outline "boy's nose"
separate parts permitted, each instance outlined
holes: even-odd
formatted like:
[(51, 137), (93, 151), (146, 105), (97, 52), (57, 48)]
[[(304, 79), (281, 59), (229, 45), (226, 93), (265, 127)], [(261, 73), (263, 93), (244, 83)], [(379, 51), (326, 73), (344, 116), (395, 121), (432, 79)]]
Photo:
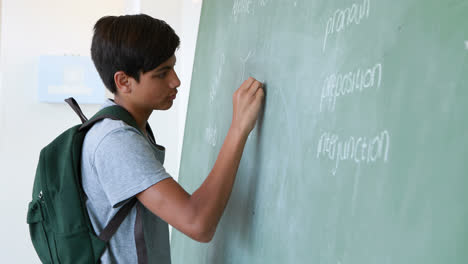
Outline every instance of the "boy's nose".
[(174, 77), (171, 82), (171, 88), (177, 88), (179, 87), (181, 83), (180, 80), (174, 70)]

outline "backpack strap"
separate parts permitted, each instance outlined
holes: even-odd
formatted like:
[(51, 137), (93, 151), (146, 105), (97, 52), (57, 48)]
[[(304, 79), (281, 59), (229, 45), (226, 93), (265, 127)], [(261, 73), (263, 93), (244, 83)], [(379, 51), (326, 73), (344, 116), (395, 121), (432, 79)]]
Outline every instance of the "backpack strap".
[(71, 98), (65, 99), (65, 100), (75, 112), (80, 118), (82, 122), (83, 123), (84, 123), (88, 120), (84, 114), (83, 113), (81, 109), (76, 101), (73, 97), (69, 97)]
[(139, 128), (135, 120), (131, 114), (124, 108), (121, 106), (117, 105), (113, 105), (113, 106), (106, 107), (102, 109), (98, 112), (89, 120), (84, 123), (79, 129), (80, 131), (82, 130), (86, 130), (90, 128), (97, 122), (106, 118), (109, 118), (115, 120), (120, 120), (129, 125), (133, 127), (139, 131), (144, 135), (142, 132)]
[(148, 262), (147, 251), (146, 244), (144, 236), (143, 225), (142, 215), (143, 211), (143, 205), (141, 204), (136, 206), (137, 210), (136, 215), (134, 230), (134, 234), (137, 254), (138, 264), (147, 264)]
[(105, 228), (103, 229), (98, 237), (102, 240), (108, 243), (110, 239), (117, 230), (125, 218), (129, 213), (132, 207), (136, 204), (137, 200), (135, 197), (134, 199), (132, 199), (123, 206), (116, 214), (111, 220)]

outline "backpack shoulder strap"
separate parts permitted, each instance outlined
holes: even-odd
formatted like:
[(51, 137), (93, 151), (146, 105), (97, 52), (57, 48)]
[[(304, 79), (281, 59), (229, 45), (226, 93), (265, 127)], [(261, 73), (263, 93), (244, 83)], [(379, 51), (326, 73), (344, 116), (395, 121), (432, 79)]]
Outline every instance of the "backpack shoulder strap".
[(79, 129), (80, 131), (83, 130), (87, 130), (92, 127), (95, 123), (106, 118), (109, 118), (115, 120), (120, 120), (133, 127), (139, 131), (141, 132), (135, 120), (132, 116), (127, 110), (122, 107), (118, 105), (114, 105), (112, 106), (106, 107), (102, 109), (93, 116), (92, 118), (85, 122), (83, 124)]
[(137, 200), (136, 198), (133, 198), (122, 207), (110, 221), (107, 225), (101, 232), (99, 235), (100, 239), (108, 243), (110, 239), (117, 230), (125, 218), (129, 213), (132, 207), (136, 204)]
[[(118, 105), (109, 106), (102, 109), (98, 112), (89, 120), (83, 113), (80, 107), (74, 98), (70, 97), (71, 98), (65, 99), (65, 100), (80, 118), (83, 124), (79, 129), (80, 131), (89, 129), (97, 122), (106, 118), (109, 118), (115, 120), (121, 120), (127, 124), (133, 127), (139, 131), (142, 132), (139, 128), (135, 120), (131, 114), (127, 110), (122, 107)], [(150, 136), (154, 142), (154, 136), (148, 123), (147, 125), (147, 129)]]
[(71, 98), (65, 99), (65, 102), (69, 104), (70, 106), (80, 118), (83, 124), (84, 123), (89, 120), (87, 118), (84, 114), (76, 101), (73, 97), (69, 97)]

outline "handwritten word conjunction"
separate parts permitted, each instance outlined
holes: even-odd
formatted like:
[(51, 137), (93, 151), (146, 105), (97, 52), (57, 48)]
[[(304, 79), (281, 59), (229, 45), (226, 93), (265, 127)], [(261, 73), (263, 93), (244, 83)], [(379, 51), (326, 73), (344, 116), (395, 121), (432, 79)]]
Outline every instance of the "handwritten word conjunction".
[(370, 14), (370, 0), (362, 0), (364, 1), (360, 4), (355, 3), (350, 6), (344, 9), (337, 9), (333, 14), (327, 21), (323, 43), (323, 52), (325, 51), (327, 43), (329, 37), (335, 34), (342, 32), (353, 24), (358, 25), (360, 24), (362, 20), (368, 18)]
[(346, 73), (334, 73), (328, 76), (325, 80), (322, 89), (320, 103), (320, 112), (325, 111), (333, 112), (335, 110), (337, 98), (341, 96), (346, 96), (354, 93), (361, 92), (365, 89), (374, 87), (379, 88), (382, 82), (382, 63), (378, 63), (369, 68), (359, 68), (353, 71)]
[(386, 162), (388, 161), (389, 150), (390, 146), (390, 134), (386, 129), (373, 137), (354, 137), (352, 136), (341, 139), (339, 135), (328, 132), (323, 133), (320, 138), (317, 147), (317, 158), (324, 158), (330, 160), (335, 161), (335, 165), (332, 169), (332, 174), (335, 175), (341, 162), (347, 161), (359, 164), (367, 164), (374, 163), (380, 160)]

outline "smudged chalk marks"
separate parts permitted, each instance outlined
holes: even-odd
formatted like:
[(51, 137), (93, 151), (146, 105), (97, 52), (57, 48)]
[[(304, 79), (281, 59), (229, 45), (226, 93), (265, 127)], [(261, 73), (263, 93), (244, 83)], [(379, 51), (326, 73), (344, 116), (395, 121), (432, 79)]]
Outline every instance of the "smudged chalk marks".
[(205, 139), (208, 144), (212, 147), (215, 147), (217, 142), (217, 128), (211, 126), (205, 129)]
[(262, 6), (262, 7), (267, 5), (271, 0), (259, 0), (259, 5)]
[(210, 92), (210, 101), (213, 102), (215, 98), (218, 88), (219, 90), (220, 81), (223, 71), (223, 67), (225, 63), (225, 54), (223, 53), (220, 58), (220, 61), (218, 65), (217, 71), (214, 78), (211, 83)]
[(251, 0), (235, 0), (233, 6), (232, 10), (232, 14), (236, 20), (238, 16), (242, 14), (250, 14), (251, 12), (251, 6), (253, 1)]

